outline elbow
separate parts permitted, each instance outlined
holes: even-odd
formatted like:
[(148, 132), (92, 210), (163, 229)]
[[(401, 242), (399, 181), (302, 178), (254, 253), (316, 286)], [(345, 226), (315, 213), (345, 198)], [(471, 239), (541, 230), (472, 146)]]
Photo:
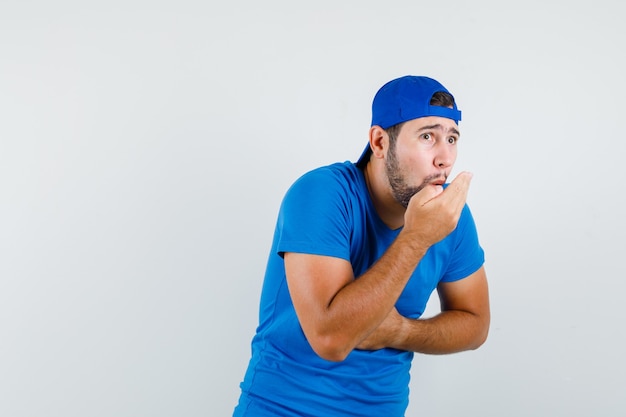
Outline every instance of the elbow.
[(321, 358), (327, 361), (334, 362), (341, 362), (345, 360), (347, 358), (348, 354), (344, 352), (340, 351), (319, 351), (315, 350), (316, 354)]
[(477, 337), (473, 344), (470, 346), (470, 350), (475, 350), (479, 348), (486, 342), (487, 338), (487, 334), (485, 334), (478, 337)]
[(473, 343), (471, 347), (470, 348), (471, 350), (475, 350), (482, 346), (487, 340), (488, 339), (489, 329), (489, 323), (487, 322), (477, 333)]
[(309, 340), (309, 343), (316, 354), (322, 359), (333, 362), (341, 362), (345, 360), (352, 350), (352, 348), (347, 346), (339, 337), (327, 336), (318, 337), (313, 340)]

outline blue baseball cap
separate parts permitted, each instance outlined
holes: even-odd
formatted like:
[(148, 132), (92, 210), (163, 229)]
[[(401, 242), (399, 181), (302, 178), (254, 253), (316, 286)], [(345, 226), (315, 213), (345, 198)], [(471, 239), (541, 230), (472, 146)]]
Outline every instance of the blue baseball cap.
[[(461, 112), (454, 103), (452, 108), (430, 105), (431, 97), (437, 92), (444, 92), (452, 95), (440, 82), (428, 77), (407, 75), (388, 82), (380, 88), (373, 99), (372, 108), (372, 121), (371, 126), (377, 125), (384, 129), (406, 121), (418, 118), (432, 116), (446, 117), (453, 120), (458, 124), (461, 119)], [(357, 163), (358, 166), (363, 167), (369, 159), (371, 151), (368, 143)]]

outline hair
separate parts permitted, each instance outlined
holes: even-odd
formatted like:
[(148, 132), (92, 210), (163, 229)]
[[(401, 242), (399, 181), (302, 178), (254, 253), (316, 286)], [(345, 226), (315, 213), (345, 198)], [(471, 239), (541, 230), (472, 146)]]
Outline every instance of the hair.
[[(433, 106), (437, 106), (453, 108), (455, 103), (452, 95), (446, 92), (439, 91), (434, 93), (431, 99), (429, 104)], [(395, 142), (395, 140), (399, 134), (401, 129), (405, 122), (402, 122), (395, 125), (388, 127), (385, 131), (388, 135), (391, 143)]]

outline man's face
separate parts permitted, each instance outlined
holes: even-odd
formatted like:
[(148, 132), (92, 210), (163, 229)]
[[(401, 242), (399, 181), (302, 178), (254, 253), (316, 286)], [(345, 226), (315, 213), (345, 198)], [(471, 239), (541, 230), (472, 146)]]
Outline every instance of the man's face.
[(428, 184), (444, 184), (456, 160), (457, 154), (457, 143), (460, 135), (457, 124), (449, 118), (431, 116), (407, 121), (401, 128), (396, 140), (390, 140), (385, 165), (386, 172), (394, 198), (406, 208), (411, 197)]

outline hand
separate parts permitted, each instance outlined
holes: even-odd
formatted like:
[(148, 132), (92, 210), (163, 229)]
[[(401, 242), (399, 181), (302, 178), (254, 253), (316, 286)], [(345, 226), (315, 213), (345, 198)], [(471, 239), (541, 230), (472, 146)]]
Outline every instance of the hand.
[(365, 350), (378, 350), (387, 347), (393, 347), (395, 341), (401, 334), (403, 321), (407, 319), (400, 315), (395, 307), (389, 312), (389, 313), (381, 324), (363, 340), (356, 346), (356, 349)]
[(445, 190), (440, 185), (428, 185), (412, 197), (405, 213), (405, 219), (404, 232), (414, 234), (416, 239), (422, 244), (429, 247), (443, 239), (455, 229), (466, 201), (472, 174), (468, 172), (462, 172), (453, 180)]

